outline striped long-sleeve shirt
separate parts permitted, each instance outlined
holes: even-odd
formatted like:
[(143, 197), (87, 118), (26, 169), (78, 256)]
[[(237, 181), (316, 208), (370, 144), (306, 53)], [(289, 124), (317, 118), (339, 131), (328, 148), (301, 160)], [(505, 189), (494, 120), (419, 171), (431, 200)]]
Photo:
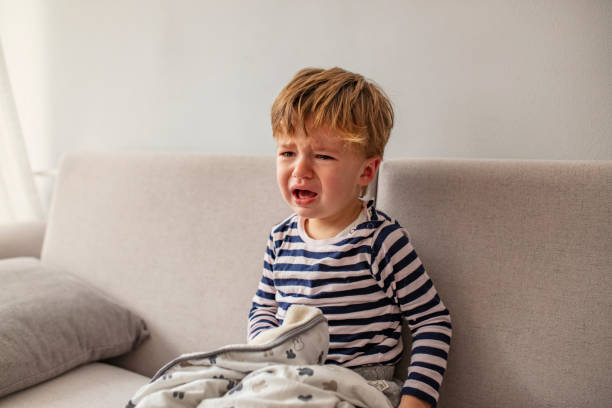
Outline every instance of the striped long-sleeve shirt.
[(438, 398), (438, 392), (446, 367), (451, 335), (450, 314), (442, 302), (410, 242), (406, 231), (394, 220), (375, 208), (371, 202), (365, 206), (361, 219), (346, 233), (330, 239), (313, 240), (305, 232), (303, 219), (295, 214), (273, 228), (265, 253), (263, 275), (254, 298), (249, 317), (249, 338), (255, 338), (261, 331), (281, 325), (289, 305), (300, 304), (318, 307), (328, 319), (330, 335), (330, 346), (326, 362), (351, 367), (376, 364), (393, 365), (399, 361), (403, 350), (401, 335), (402, 321), (406, 322), (411, 330), (413, 341), (408, 376), (401, 393), (417, 397), (435, 406)]

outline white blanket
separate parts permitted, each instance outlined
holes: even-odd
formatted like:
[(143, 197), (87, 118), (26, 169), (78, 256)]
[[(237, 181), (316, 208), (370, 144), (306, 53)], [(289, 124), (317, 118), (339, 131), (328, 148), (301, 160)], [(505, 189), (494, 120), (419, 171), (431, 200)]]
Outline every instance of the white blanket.
[(370, 408), (393, 408), (388, 399), (359, 375), (349, 369), (335, 365), (324, 365), (327, 355), (329, 340), (327, 321), (318, 309), (304, 306), (291, 306), (281, 327), (263, 332), (252, 344), (230, 345), (211, 352), (186, 354), (165, 365), (153, 378), (150, 383), (144, 386), (133, 396), (126, 408), (182, 408), (186, 407), (251, 408), (298, 407), (339, 408), (363, 407)]

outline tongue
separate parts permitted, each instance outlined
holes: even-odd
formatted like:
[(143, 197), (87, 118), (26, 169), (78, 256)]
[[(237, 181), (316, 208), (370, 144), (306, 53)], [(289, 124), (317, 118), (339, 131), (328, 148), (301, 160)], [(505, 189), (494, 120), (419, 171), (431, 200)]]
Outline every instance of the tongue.
[(298, 190), (298, 197), (301, 198), (311, 198), (315, 196), (317, 194), (313, 192), (308, 190)]

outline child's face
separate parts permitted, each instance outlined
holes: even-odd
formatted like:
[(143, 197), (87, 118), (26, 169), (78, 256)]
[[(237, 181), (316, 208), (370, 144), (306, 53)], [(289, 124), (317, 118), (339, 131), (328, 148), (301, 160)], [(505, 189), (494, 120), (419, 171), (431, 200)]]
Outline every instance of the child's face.
[(354, 216), (355, 208), (360, 208), (359, 196), (362, 186), (367, 186), (374, 177), (381, 157), (366, 158), (362, 153), (347, 147), (335, 131), (326, 126), (308, 129), (308, 136), (301, 127), (291, 136), (281, 134), (277, 136), (277, 180), (284, 199), (295, 212), (302, 217), (324, 221), (341, 224), (345, 222), (344, 218)]

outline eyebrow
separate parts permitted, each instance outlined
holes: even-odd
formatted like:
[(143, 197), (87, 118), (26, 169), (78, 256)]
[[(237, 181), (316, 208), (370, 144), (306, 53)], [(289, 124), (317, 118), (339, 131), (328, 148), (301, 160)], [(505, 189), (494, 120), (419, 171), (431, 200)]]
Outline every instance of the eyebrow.
[[(336, 153), (336, 154), (342, 150), (343, 149), (336, 147), (338, 146), (327, 146), (324, 144), (319, 144), (313, 143), (312, 148), (316, 151), (322, 151), (332, 153)], [(292, 141), (288, 141), (284, 142), (277, 142), (277, 149), (281, 149), (294, 148), (296, 147), (296, 144)]]
[(290, 143), (277, 143), (277, 148), (285, 148), (294, 147), (295, 145), (296, 144), (292, 143), (288, 142)]
[(328, 152), (338, 152), (341, 150), (336, 147), (337, 146), (332, 146), (321, 144), (317, 144), (313, 145), (313, 147), (314, 150), (320, 150)]

